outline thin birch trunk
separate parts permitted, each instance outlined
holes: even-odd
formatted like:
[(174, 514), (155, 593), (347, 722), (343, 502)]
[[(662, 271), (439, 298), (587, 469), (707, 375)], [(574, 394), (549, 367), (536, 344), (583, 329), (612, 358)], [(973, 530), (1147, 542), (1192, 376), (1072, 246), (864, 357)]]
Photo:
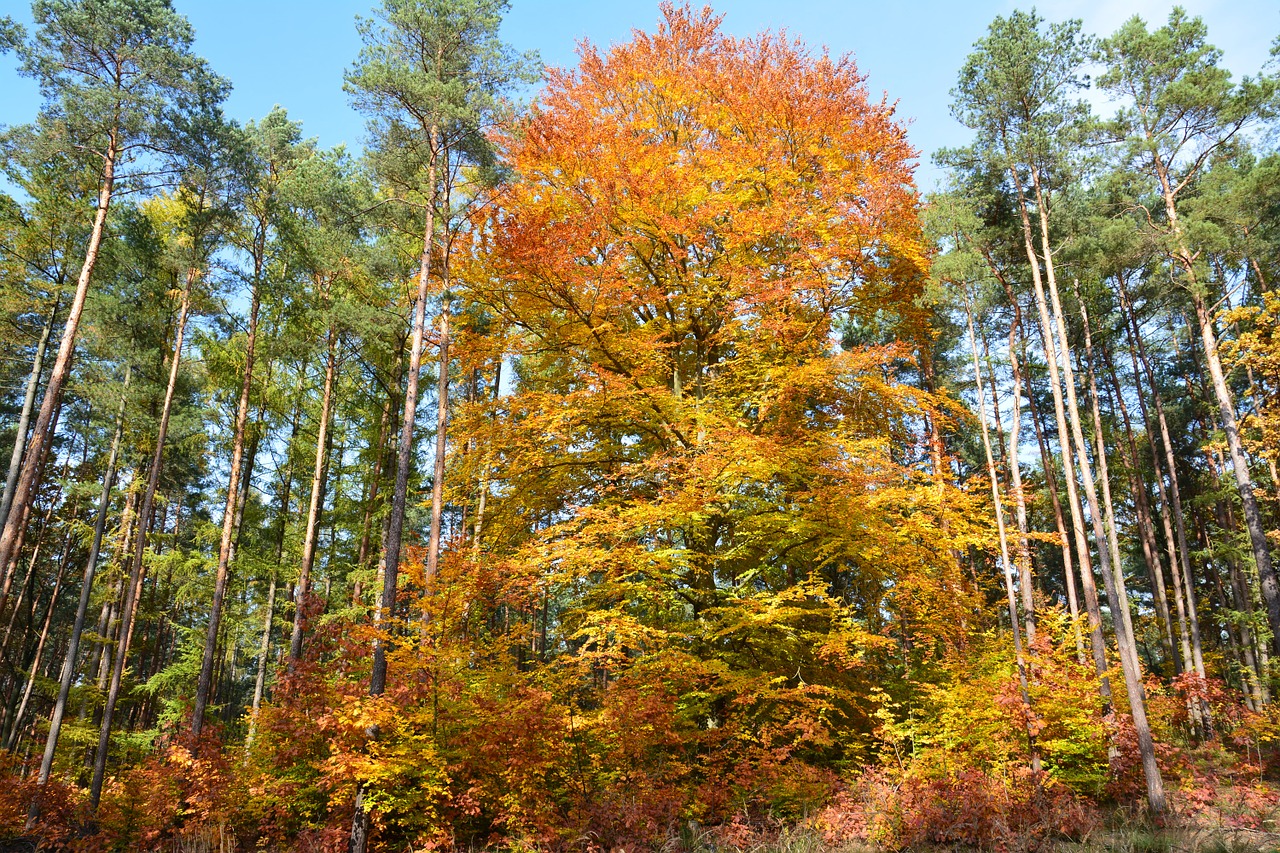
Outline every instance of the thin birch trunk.
[(986, 418), (985, 398), (979, 362), (971, 307), (966, 293), (966, 310), (973, 360), (974, 378), (978, 401), (978, 411), (984, 448), (996, 517), (1002, 567), (1007, 597), (1007, 603), (1018, 671), (1021, 696), (1028, 719), (1026, 729), (1031, 766), (1037, 774), (1040, 770), (1040, 760), (1032, 720), (1032, 711), (1014, 581), (1014, 570), (1010, 555), (1004, 515), (1003, 504)]
[(449, 363), (450, 307), (446, 292), (440, 319), (437, 428), (433, 480), (429, 540), (425, 574), (426, 582), (430, 584), (438, 569), (443, 503), (443, 494), (447, 441), (448, 407), (448, 367)]
[(1125, 441), (1119, 444), (1123, 463), (1126, 469), (1131, 490), (1134, 496), (1141, 547), (1151, 583), (1155, 607), (1161, 630), (1161, 641), (1168, 659), (1174, 664), (1175, 672), (1180, 670), (1163, 570), (1146, 487), (1141, 481), (1138, 469), (1139, 454), (1133, 432), (1133, 427), (1114, 364), (1108, 352), (1104, 346), (1101, 351), (1103, 363), (1111, 380), (1111, 390), (1114, 394), (1114, 408), (1120, 413)]

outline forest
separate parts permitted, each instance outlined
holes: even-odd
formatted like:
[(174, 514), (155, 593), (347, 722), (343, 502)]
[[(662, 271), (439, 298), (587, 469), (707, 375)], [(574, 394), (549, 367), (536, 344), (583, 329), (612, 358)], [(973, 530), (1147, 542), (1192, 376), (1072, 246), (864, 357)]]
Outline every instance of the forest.
[[(713, 9), (664, 2), (624, 44), (580, 46), (576, 68), (548, 68), (499, 36), (507, 0), (388, 0), (353, 23), (362, 42), (339, 91), (368, 121), (361, 150), (323, 149), (283, 107), (238, 121), (224, 112), (231, 84), (195, 52), (193, 26), (168, 0), (34, 0), (29, 26), (0, 17), (0, 47), (39, 88), (43, 107), (0, 131), (0, 771), (0, 850), (101, 851), (504, 851), (1280, 850), (1280, 149), (1280, 37), (1264, 67), (1228, 70), (1203, 21), (1179, 9), (1102, 34), (1023, 10), (994, 18), (953, 77), (950, 105), (970, 144), (921, 153), (889, 95), (872, 95), (856, 62), (779, 32), (731, 37)], [(939, 190), (919, 189), (920, 162), (943, 170)]]

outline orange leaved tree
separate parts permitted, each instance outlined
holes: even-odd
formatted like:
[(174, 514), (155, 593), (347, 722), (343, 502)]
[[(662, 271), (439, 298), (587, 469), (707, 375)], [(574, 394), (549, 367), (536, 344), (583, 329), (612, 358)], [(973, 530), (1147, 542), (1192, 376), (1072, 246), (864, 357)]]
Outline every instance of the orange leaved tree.
[(594, 826), (613, 821), (615, 839), (631, 838), (682, 810), (725, 814), (760, 798), (796, 804), (832, 768), (865, 755), (883, 689), (928, 677), (930, 663), (957, 646), (975, 611), (953, 555), (970, 533), (958, 518), (941, 523), (942, 500), (964, 500), (937, 487), (924, 428), (941, 404), (914, 384), (916, 359), (930, 340), (918, 301), (927, 274), (909, 146), (889, 104), (871, 101), (852, 60), (814, 53), (778, 34), (738, 40), (720, 31), (720, 17), (667, 4), (658, 30), (604, 53), (584, 46), (578, 70), (550, 73), (547, 89), (528, 116), (498, 140), (513, 172), (463, 274), (472, 295), (508, 329), (515, 348), (512, 392), (477, 404), (460, 417), (461, 431), (484, 437), (489, 449), (457, 459), (456, 504), (481, 490), (487, 500), (481, 539), (466, 548), (496, 580), (488, 617), (470, 623), (468, 637), (487, 630), (525, 667), (544, 670), (583, 755), (581, 794)]

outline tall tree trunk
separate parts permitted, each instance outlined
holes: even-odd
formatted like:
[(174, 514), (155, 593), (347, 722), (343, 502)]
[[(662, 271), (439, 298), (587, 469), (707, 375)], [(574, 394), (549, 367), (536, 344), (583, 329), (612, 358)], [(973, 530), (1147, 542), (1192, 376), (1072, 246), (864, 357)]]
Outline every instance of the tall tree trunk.
[[(9, 603), (9, 598), (17, 573), (17, 569), (29, 529), (28, 520), (34, 504), (34, 495), (32, 500), (19, 507), (14, 507), (12, 513), (18, 523), (18, 531), (10, 559), (10, 564), (0, 567), (4, 579), (0, 589), (0, 615), (4, 612)], [(55, 413), (49, 425), (49, 440), (42, 445), (37, 454), (32, 447), (32, 453), (38, 457), (32, 460), (36, 465), (37, 479), (42, 482), (54, 444), (53, 437), (57, 430), (61, 412), (60, 408)], [(57, 503), (56, 498), (48, 511), (52, 513)], [(62, 494), (60, 485), (57, 494)], [(67, 470), (64, 463), (64, 475)]]
[(438, 566), (443, 505), (443, 494), (447, 441), (448, 405), (448, 376), (450, 333), (450, 305), (446, 290), (441, 313), (440, 322), (437, 430), (433, 478), (430, 528), (425, 577), (429, 585), (437, 572)]
[(1068, 401), (1072, 439), (1076, 448), (1080, 474), (1092, 519), (1101, 572), (1110, 608), (1132, 717), (1137, 735), (1147, 789), (1148, 803), (1153, 813), (1160, 814), (1166, 810), (1165, 793), (1146, 714), (1145, 699), (1132, 631), (1129, 627), (1127, 601), (1122, 601), (1123, 579), (1111, 558), (1107, 534), (1080, 420), (1064, 314), (1056, 282), (1049, 231), (1047, 201), (1041, 185), (1038, 169), (1032, 168), (1032, 176), (1040, 225), (1041, 247), (1049, 293), (1052, 301)]
[(1078, 298), (1085, 340), (1085, 358), (1087, 389), (1094, 432), (1094, 456), (1098, 465), (1098, 479), (1101, 484), (1106, 542), (1115, 576), (1116, 593), (1119, 612), (1113, 612), (1113, 618), (1122, 618), (1126, 632), (1131, 639), (1129, 646), (1120, 650), (1131, 655), (1132, 665), (1137, 672), (1141, 671), (1136, 645), (1136, 640), (1123, 572), (1122, 557), (1119, 546), (1113, 503), (1111, 498), (1109, 468), (1094, 362), (1095, 357), (1092, 340), (1092, 333), (1086, 307), (1082, 298)]
[[(1146, 351), (1133, 307), (1129, 300), (1124, 281), (1119, 279), (1118, 294), (1128, 321), (1131, 350), (1142, 367), (1156, 413), (1163, 450), (1163, 462), (1168, 479), (1168, 494), (1164, 494), (1164, 478), (1156, 477), (1166, 509), (1171, 511), (1176, 538), (1179, 571), (1171, 565), (1175, 578), (1175, 588), (1179, 619), (1185, 620), (1187, 636), (1184, 640), (1184, 659), (1200, 678), (1205, 677), (1201, 639), (1194, 595), (1194, 576), (1192, 569), (1174, 447), (1158, 383)], [(1141, 404), (1144, 398), (1139, 387), (1137, 396)]]
[[(973, 367), (982, 437), (996, 518), (1002, 568), (1004, 577), (1011, 628), (1019, 677), (1020, 692), (1028, 720), (1026, 729), (1030, 762), (1034, 772), (1040, 772), (1040, 759), (1031, 718), (1032, 711), (1014, 581), (1014, 570), (1010, 555), (1004, 515), (1003, 502), (986, 419), (985, 398), (977, 350), (977, 345), (969, 299), (967, 292), (965, 298), (968, 326), (972, 347)], [(1016, 458), (1012, 461), (1016, 467)]]
[[(356, 569), (363, 572), (368, 566), (372, 540), (372, 526), (374, 511), (379, 496), (386, 455), (385, 448), (390, 427), (393, 407), (392, 394), (388, 393), (384, 399), (374, 449), (374, 466), (371, 473), (367, 493), (365, 497), (360, 540), (357, 552)], [(352, 605), (361, 605), (363, 595), (362, 584), (358, 579), (352, 588)]]
[[(1032, 424), (1036, 437), (1059, 540), (1063, 561), (1064, 581), (1069, 612), (1072, 620), (1072, 631), (1076, 647), (1078, 661), (1083, 664), (1086, 656), (1082, 633), (1080, 629), (1080, 614), (1077, 591), (1075, 586), (1071, 540), (1060, 501), (1054, 462), (1034, 399), (1034, 390), (1028, 375), (1027, 380), (1027, 401)], [(1026, 362), (1026, 352), (1024, 344), (1023, 355)]]
[(1272, 562), (1270, 549), (1240, 436), (1234, 400), (1220, 359), (1214, 323), (1195, 268), (1196, 254), (1191, 252), (1182, 229), (1167, 164), (1157, 155), (1153, 160), (1160, 184), (1170, 231), (1176, 243), (1176, 259), (1182, 266), (1187, 277), (1206, 363), (1217, 402), (1251, 546), (1258, 572), (1261, 592), (1272, 634), (1273, 651), (1280, 655), (1280, 583)]
[(301, 413), (301, 395), (294, 407), (290, 437), (286, 449), (286, 469), (282, 477), (276, 548), (263, 621), (263, 630), (259, 649), (255, 687), (245, 748), (247, 757), (252, 747), (256, 732), (257, 719), (265, 693), (267, 665), (269, 659), (279, 570), (282, 565), (294, 472), (292, 449), (296, 442), (299, 430)]
[[(1084, 526), (1084, 516), (1076, 486), (1074, 450), (1064, 404), (1053, 321), (1049, 311), (1025, 191), (1017, 167), (1011, 167), (1010, 171), (1018, 197), (1018, 208), (1022, 225), (1024, 248), (1030, 268), (1046, 363), (1048, 369), (1064, 469), (1064, 479), (1089, 623), (1092, 653), (1102, 696), (1110, 704), (1111, 691), (1108, 677), (1101, 614), (1090, 556), (1090, 550)], [(1071, 407), (1075, 432), (1079, 432), (1078, 411), (1072, 394)], [(1070, 369), (1065, 360), (1070, 356), (1065, 346), (1062, 353), (1064, 371)], [(1053, 257), (1046, 242), (1043, 253), (1048, 257)], [(1099, 553), (1105, 549), (1104, 539), (1099, 539)], [(1088, 468), (1087, 459), (1081, 458), (1082, 468)], [(1083, 447), (1082, 441), (1076, 440), (1075, 447)]]
[(195, 738), (200, 736), (211, 689), (215, 650), (220, 626), (236, 530), (236, 518), (239, 506), (240, 482), (253, 377), (255, 350), (260, 302), (260, 294), (256, 278), (252, 290), (247, 338), (245, 348), (245, 361), (235, 420), (228, 484), (215, 578), (215, 584), (200, 673), (198, 678), (192, 718), (192, 733)]
[[(1253, 606), (1249, 589), (1239, 562), (1233, 553), (1229, 553), (1226, 559), (1232, 596), (1229, 605), (1218, 574), (1214, 572), (1214, 579), (1223, 600), (1224, 610), (1229, 606), (1245, 618), (1241, 621), (1228, 625), (1229, 634), (1233, 628), (1239, 632), (1242, 681), (1242, 690), (1247, 701), (1252, 703), (1255, 711), (1260, 711), (1269, 701), (1265, 685), (1266, 673), (1259, 668), (1255, 648), (1255, 639), (1252, 629)], [(1220, 500), (1215, 502), (1215, 513), (1224, 532), (1237, 529), (1229, 509)]]
[(1100, 347), (1103, 364), (1111, 380), (1111, 390), (1114, 394), (1113, 407), (1120, 413), (1125, 441), (1119, 445), (1130, 487), (1134, 497), (1140, 541), (1151, 584), (1155, 607), (1161, 630), (1161, 641), (1167, 657), (1173, 664), (1175, 672), (1180, 672), (1180, 662), (1173, 636), (1173, 629), (1159, 548), (1146, 487), (1141, 480), (1138, 468), (1139, 454), (1134, 436), (1132, 423), (1114, 363), (1107, 348)]
[[(28, 567), (18, 594), (9, 610), (9, 615), (0, 644), (0, 659), (7, 659), (12, 631), (23, 603), (30, 600), (38, 563), (47, 534), (50, 529), (54, 515), (58, 508), (58, 500), (61, 494), (61, 489), (59, 489), (49, 507), (40, 526), (40, 531), (28, 562)], [(63, 469), (63, 478), (66, 475), (70, 459)], [(67, 514), (74, 518), (74, 510)], [(0, 598), (0, 606), (4, 600)]]
[(59, 564), (54, 585), (46, 611), (35, 652), (34, 658), (29, 668), (29, 672), (19, 705), (15, 713), (6, 744), (6, 748), (13, 752), (17, 740), (40, 666), (52, 619), (61, 588), (67, 561), (62, 559)]
[[(430, 265), (434, 231), (434, 207), (437, 165), (435, 152), (438, 148), (438, 128), (431, 129), (432, 155), (428, 168), (428, 183), (431, 199), (428, 204), (417, 292), (414, 304), (409, 363), (401, 431), (397, 455), (397, 472), (388, 522), (384, 572), (380, 611), (385, 620), (394, 617), (409, 475), (412, 461), (413, 437), (418, 397), (418, 388), (425, 327), (426, 310), (429, 293)], [(381, 695), (386, 689), (388, 640), (375, 640), (369, 695)], [(357, 819), (361, 819), (362, 811), (357, 807)], [(353, 826), (353, 845), (356, 832)]]
[[(375, 620), (389, 620), (394, 617), (409, 473), (411, 467), (414, 429), (430, 276), (430, 264), (435, 226), (434, 222), (439, 144), (438, 126), (432, 125), (430, 132), (431, 154), (428, 165), (428, 201), (417, 293), (414, 303), (409, 365), (402, 424), (397, 456), (397, 473), (388, 521), (382, 594)], [(357, 792), (349, 845), (350, 853), (365, 853), (369, 834), (369, 818), (364, 806), (365, 789), (362, 785)], [(381, 637), (375, 640), (369, 693), (372, 697), (385, 693), (387, 674), (387, 649), (390, 639)]]
[(192, 267), (186, 275), (177, 322), (168, 378), (149, 472), (139, 511), (129, 578), (125, 586), (116, 648), (102, 721), (90, 792), (91, 809), (96, 810), (101, 798), (114, 712), (119, 696), (124, 667), (134, 628), (134, 614), (145, 578), (144, 560), (155, 497), (163, 462), (163, 456), (176, 388), (184, 338), (191, 300), (191, 291), (199, 271)]
[(310, 576), (314, 563), (319, 532), (319, 518), (324, 498), (328, 452), (328, 439), (334, 380), (336, 371), (337, 333), (331, 321), (327, 337), (327, 356), (310, 496), (300, 571), (297, 589), (290, 647), (290, 670), (301, 659), (305, 610), (308, 602), (310, 583)]
[[(70, 691), (76, 671), (76, 661), (92, 591), (99, 556), (109, 510), (123, 432), (129, 385), (131, 380), (131, 367), (127, 365), (115, 422), (115, 428), (95, 521), (93, 536), (85, 565), (80, 596), (62, 669), (58, 695), (53, 710), (37, 783), (43, 787), (49, 779)], [(28, 817), (29, 826), (37, 815), (38, 800), (33, 802)]]
[[(484, 460), (479, 485), (479, 491), (473, 529), (472, 548), (474, 557), (478, 557), (480, 553), (489, 484), (489, 479), (491, 460), (491, 448), (486, 446)], [(930, 417), (931, 442), (930, 446), (935, 474), (941, 485), (941, 463), (942, 455), (941, 438), (935, 424), (936, 419)], [(502, 359), (499, 357), (495, 366), (492, 398), (495, 404), (498, 398), (501, 376)]]
[(39, 471), (37, 460), (41, 457), (44, 443), (53, 440), (48, 428), (61, 404), (62, 393), (68, 378), (79, 325), (93, 272), (99, 255), (105, 229), (105, 222), (114, 187), (115, 167), (121, 144), (118, 128), (111, 128), (105, 154), (97, 207), (76, 289), (65, 324), (60, 344), (32, 434), (31, 441), (15, 488), (9, 513), (0, 532), (0, 566), (9, 566), (18, 540), (20, 521), (38, 483)]
[(21, 467), (30, 421), (48, 342), (55, 322), (60, 303), (60, 296), (55, 298), (49, 315), (43, 327), (36, 349), (25, 392), (23, 405), (16, 429), (13, 449), (3, 494), (0, 498), (0, 528), (5, 524), (10, 510)]

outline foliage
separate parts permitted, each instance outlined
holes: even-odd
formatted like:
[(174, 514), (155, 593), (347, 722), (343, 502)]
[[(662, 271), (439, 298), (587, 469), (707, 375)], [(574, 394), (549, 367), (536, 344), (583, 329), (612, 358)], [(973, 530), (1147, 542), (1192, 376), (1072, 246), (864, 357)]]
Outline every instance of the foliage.
[[(387, 0), (357, 27), (364, 45), (344, 84), (370, 125), (367, 151), (321, 150), (281, 108), (241, 127), (220, 112), (227, 84), (191, 53), (194, 32), (165, 0), (37, 1), (33, 36), (4, 19), (0, 39), (47, 96), (39, 118), (0, 137), (0, 168), (22, 197), (0, 196), (0, 313), (16, 334), (0, 342), (0, 411), (19, 414), (45, 382), (36, 341), (60, 330), (71, 280), (95, 232), (102, 245), (47, 459), (14, 458), (40, 476), (19, 512), (18, 560), (0, 568), (1, 833), (53, 850), (344, 850), (367, 824), (371, 850), (1047, 849), (1103, 836), (1106, 819), (1165, 820), (1135, 806), (1161, 778), (1177, 819), (1192, 827), (1275, 831), (1280, 739), (1267, 575), (1241, 525), (1254, 490), (1268, 528), (1277, 526), (1277, 268), (1280, 168), (1254, 129), (1274, 119), (1276, 80), (1264, 74), (1233, 85), (1201, 23), (1178, 10), (1155, 32), (1136, 18), (1105, 41), (1024, 11), (997, 18), (960, 71), (953, 112), (975, 135), (973, 145), (940, 153), (951, 184), (926, 202), (913, 184), (916, 153), (891, 102), (872, 99), (857, 64), (777, 33), (731, 37), (713, 10), (663, 3), (657, 28), (605, 49), (583, 43), (574, 69), (551, 69), (527, 109), (504, 100), (536, 70), (499, 39), (504, 0)], [(1123, 102), (1112, 117), (1093, 117), (1081, 96), (1090, 56), (1106, 64), (1100, 83)], [(71, 683), (46, 782), (37, 763), (62, 664)], [(66, 655), (79, 577), (92, 542), (101, 554), (85, 582), (80, 655)], [(145, 533), (132, 634), (121, 635), (133, 551)], [(96, 757), (108, 771), (100, 804), (81, 791)], [(192, 301), (186, 351), (174, 350), (182, 292)], [(1094, 560), (1107, 571), (1105, 610), (1096, 600)], [(108, 675), (122, 647), (124, 680), (114, 692)], [(203, 722), (192, 735), (197, 680)]]

